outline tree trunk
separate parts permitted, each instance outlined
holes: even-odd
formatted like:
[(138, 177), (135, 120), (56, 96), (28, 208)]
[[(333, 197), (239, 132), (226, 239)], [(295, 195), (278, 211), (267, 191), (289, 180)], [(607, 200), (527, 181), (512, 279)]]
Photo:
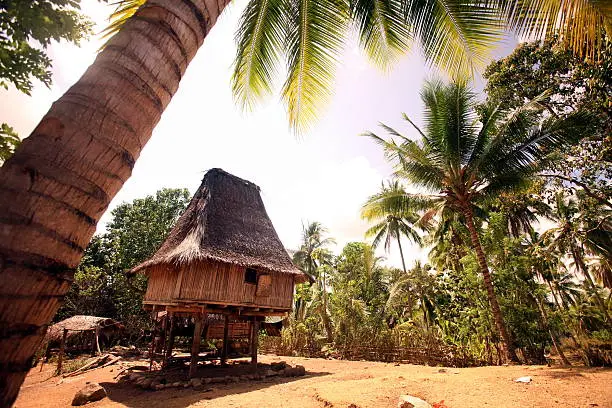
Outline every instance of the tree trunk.
[(325, 329), (326, 330), (327, 342), (333, 342), (333, 331), (330, 319), (328, 315), (327, 299), (326, 286), (326, 278), (325, 273), (326, 272), (322, 271), (322, 282), (323, 286), (322, 288), (323, 310), (322, 317)]
[(587, 284), (592, 291), (597, 304), (601, 311), (604, 316), (605, 321), (609, 323), (610, 319), (606, 306), (597, 291), (597, 288), (588, 270), (588, 269), (579, 253), (577, 248), (573, 245), (571, 245), (571, 253), (577, 268), (583, 275)]
[(473, 247), (476, 253), (478, 262), (483, 278), (484, 284), (496, 327), (501, 339), (502, 351), (504, 358), (513, 362), (519, 362), (515, 349), (512, 344), (505, 325), (500, 307), (494, 289), (485, 255), (476, 229), (474, 224), (472, 211), (468, 203), (463, 210), (463, 214), (466, 219), (466, 225), (469, 231)]
[(107, 45), (77, 83), (55, 102), (36, 128), (0, 169), (0, 334), (0, 406), (10, 406), (14, 401), (48, 324), (54, 316), (71, 284), (74, 270), (102, 215), (115, 195), (130, 176), (134, 164), (178, 86), (186, 68), (229, 0), (149, 0)]
[(407, 271), (405, 263), (404, 257), (399, 234), (397, 236), (397, 240), (401, 258), (403, 269), (404, 273), (407, 274)]
[(548, 321), (548, 316), (544, 306), (540, 300), (534, 295), (534, 299), (536, 302), (541, 314), (542, 320), (546, 330), (547, 330), (551, 339), (554, 348), (557, 353), (562, 361), (563, 365), (567, 366), (571, 366), (571, 364), (565, 355), (562, 350), (558, 345), (557, 336), (553, 333)]
[[(397, 236), (397, 241), (403, 268), (404, 273), (407, 275), (407, 271), (404, 258), (403, 251), (399, 234)], [(413, 316), (413, 309), (412, 304), (413, 306), (412, 293), (410, 289), (408, 292), (408, 313), (411, 320)]]

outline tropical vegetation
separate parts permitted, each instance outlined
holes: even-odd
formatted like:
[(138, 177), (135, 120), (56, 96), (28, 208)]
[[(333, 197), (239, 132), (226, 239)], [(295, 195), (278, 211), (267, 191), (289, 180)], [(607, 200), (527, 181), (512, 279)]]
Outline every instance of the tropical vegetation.
[[(191, 61), (229, 1), (212, 3), (201, 0), (149, 0), (131, 13), (131, 17), (115, 27), (119, 31), (109, 39), (90, 68), (50, 109), (29, 137), (0, 168), (0, 252), (4, 296), (0, 297), (0, 330), (11, 335), (0, 339), (0, 406), (12, 404), (48, 323), (53, 319), (72, 283), (74, 273), (103, 213), (127, 179)], [(515, 1), (468, 2), (446, 1), (339, 2), (335, 1), (250, 1), (238, 30), (238, 50), (234, 87), (239, 102), (247, 106), (270, 91), (282, 58), (286, 58), (287, 74), (282, 93), (287, 103), (290, 123), (294, 129), (303, 130), (316, 116), (329, 93), (333, 73), (345, 35), (355, 28), (365, 51), (382, 66), (404, 51), (413, 37), (420, 45), (427, 60), (456, 76), (484, 62), (483, 52), (499, 38), (505, 27), (535, 39), (558, 30), (572, 49), (598, 62), (603, 48), (600, 31), (610, 29), (610, 14), (605, 2)], [(41, 43), (62, 35), (46, 29), (76, 22), (74, 11), (58, 18), (43, 18), (36, 30), (14, 29), (16, 9), (28, 15), (36, 8), (23, 1), (8, 1), (0, 6), (1, 39), (16, 40), (25, 48), (42, 31)], [(79, 4), (78, 0), (33, 2), (55, 12), (67, 5), (71, 11)], [(44, 77), (46, 67), (44, 57), (37, 53), (36, 69)]]

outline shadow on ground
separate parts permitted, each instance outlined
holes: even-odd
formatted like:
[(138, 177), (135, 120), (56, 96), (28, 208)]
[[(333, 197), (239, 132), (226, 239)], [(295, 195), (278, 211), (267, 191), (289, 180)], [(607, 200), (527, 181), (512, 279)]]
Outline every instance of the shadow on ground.
[(548, 370), (538, 373), (538, 375), (547, 377), (560, 379), (564, 378), (568, 378), (583, 377), (587, 374), (598, 373), (605, 371), (612, 371), (612, 368), (602, 367), (586, 367), (582, 366), (580, 367), (552, 367)]
[(104, 382), (100, 383), (106, 390), (110, 400), (132, 408), (149, 408), (153, 405), (168, 408), (185, 407), (203, 400), (212, 400), (229, 395), (234, 395), (253, 391), (281, 384), (296, 382), (310, 378), (329, 375), (329, 372), (309, 372), (303, 377), (271, 377), (261, 380), (244, 381), (237, 383), (204, 385), (203, 390), (197, 391), (192, 388), (171, 388), (158, 391), (144, 390), (133, 384), (127, 383)]

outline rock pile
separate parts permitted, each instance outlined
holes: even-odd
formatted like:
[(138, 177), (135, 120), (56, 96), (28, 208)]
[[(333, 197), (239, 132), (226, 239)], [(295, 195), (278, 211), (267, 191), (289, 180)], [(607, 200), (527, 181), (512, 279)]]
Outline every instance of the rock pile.
[(132, 383), (144, 389), (156, 390), (161, 390), (169, 388), (192, 388), (199, 391), (204, 390), (208, 384), (225, 384), (261, 380), (274, 377), (293, 377), (304, 376), (306, 372), (305, 368), (299, 364), (293, 367), (284, 362), (272, 363), (269, 369), (261, 372), (236, 376), (211, 377), (195, 378), (185, 381), (176, 381), (171, 383), (166, 379), (160, 376), (155, 377), (151, 377), (144, 373), (132, 373), (125, 375), (121, 380)]

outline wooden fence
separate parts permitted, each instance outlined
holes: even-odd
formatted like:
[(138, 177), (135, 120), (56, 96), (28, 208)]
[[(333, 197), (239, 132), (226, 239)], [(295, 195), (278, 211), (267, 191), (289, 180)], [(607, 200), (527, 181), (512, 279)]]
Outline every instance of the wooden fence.
[(318, 347), (305, 347), (295, 350), (287, 350), (282, 344), (281, 338), (265, 337), (260, 340), (260, 352), (281, 355), (294, 355), (310, 357), (331, 357), (350, 360), (361, 360), (391, 362), (398, 362), (423, 365), (453, 367), (468, 367), (485, 365), (486, 361), (477, 359), (457, 347), (445, 346), (438, 346), (434, 348), (416, 347), (389, 347), (355, 346), (324, 351)]

